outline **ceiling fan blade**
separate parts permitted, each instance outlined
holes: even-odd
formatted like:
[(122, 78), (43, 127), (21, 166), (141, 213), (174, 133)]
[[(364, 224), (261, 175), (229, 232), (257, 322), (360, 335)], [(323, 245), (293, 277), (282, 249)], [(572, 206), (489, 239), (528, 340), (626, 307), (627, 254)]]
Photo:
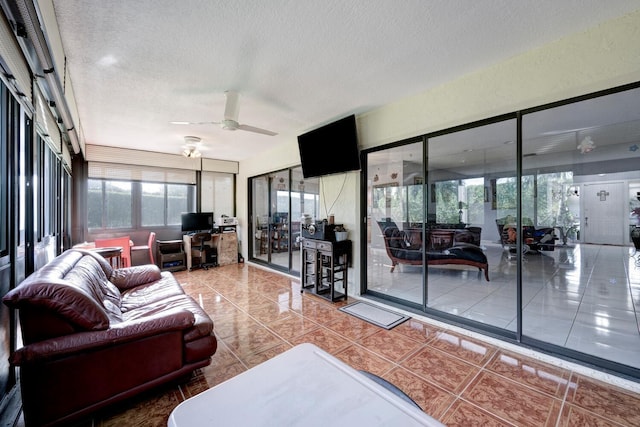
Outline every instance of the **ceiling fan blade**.
[(234, 91), (226, 91), (225, 94), (226, 99), (224, 115), (224, 120), (230, 120), (237, 121), (239, 113), (239, 96), (238, 92)]
[(238, 127), (239, 130), (249, 131), (252, 132), (266, 135), (270, 136), (274, 136), (278, 133), (267, 130), (247, 125), (241, 124)]
[(198, 122), (178, 121), (173, 121), (169, 123), (171, 124), (178, 125), (211, 125), (211, 124), (215, 125), (219, 125), (221, 123), (219, 122), (211, 122), (213, 121), (205, 122)]

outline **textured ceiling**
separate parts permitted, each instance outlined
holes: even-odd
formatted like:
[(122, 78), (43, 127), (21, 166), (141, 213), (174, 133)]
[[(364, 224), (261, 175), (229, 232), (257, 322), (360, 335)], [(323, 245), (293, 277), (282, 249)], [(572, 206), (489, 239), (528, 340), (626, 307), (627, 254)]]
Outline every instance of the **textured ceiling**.
[[(640, 8), (639, 0), (450, 0), (322, 0), (217, 1), (207, 0), (53, 0), (75, 93), (86, 143), (179, 154), (185, 135), (199, 136), (205, 145), (204, 157), (231, 160), (242, 160), (318, 126), (352, 113), (358, 114), (427, 89)], [(226, 131), (215, 125), (174, 125), (171, 121), (207, 122), (223, 119), (225, 89), (241, 92), (239, 122), (278, 132), (274, 137), (240, 131)]]

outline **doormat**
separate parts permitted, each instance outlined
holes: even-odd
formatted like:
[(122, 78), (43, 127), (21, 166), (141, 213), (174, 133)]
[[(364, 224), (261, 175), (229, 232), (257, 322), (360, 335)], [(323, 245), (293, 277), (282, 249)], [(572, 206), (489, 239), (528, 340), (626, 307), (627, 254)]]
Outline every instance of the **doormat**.
[(396, 326), (409, 319), (410, 317), (382, 308), (363, 302), (356, 302), (337, 309), (354, 316), (375, 325), (388, 330)]

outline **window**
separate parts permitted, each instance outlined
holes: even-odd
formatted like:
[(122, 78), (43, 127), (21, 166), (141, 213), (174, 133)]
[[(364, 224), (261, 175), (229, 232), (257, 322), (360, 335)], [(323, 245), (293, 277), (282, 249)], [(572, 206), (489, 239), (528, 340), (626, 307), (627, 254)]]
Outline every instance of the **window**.
[(235, 211), (234, 202), (235, 198), (234, 183), (234, 175), (229, 173), (209, 172), (202, 172), (201, 179), (201, 211), (206, 212), (214, 212), (216, 218), (224, 215), (231, 216), (235, 216)]
[(56, 226), (57, 208), (56, 208), (59, 195), (59, 189), (58, 168), (59, 162), (55, 154), (44, 141), (41, 141), (43, 156), (42, 180), (40, 181), (43, 192), (42, 197), (43, 203), (42, 230), (44, 236), (57, 234)]
[(571, 195), (570, 189), (573, 185), (573, 172), (571, 171), (542, 174), (536, 175), (536, 187), (537, 191), (536, 210), (536, 225), (560, 225), (568, 228), (574, 224), (577, 215), (569, 209), (568, 202)]
[(166, 184), (167, 192), (167, 218), (166, 225), (181, 225), (181, 213), (190, 211), (193, 209), (189, 209), (189, 186), (178, 184)]
[[(434, 195), (436, 203), (436, 222), (452, 224), (456, 223), (475, 224), (484, 224), (484, 204), (488, 197), (485, 188), (484, 178), (470, 178), (468, 179), (443, 181), (435, 183), (435, 190)], [(421, 211), (418, 208), (417, 212), (419, 216)]]
[(2, 225), (0, 229), (0, 256), (4, 256), (8, 255), (8, 243), (9, 221), (5, 220), (8, 218), (8, 208), (9, 202), (8, 198), (9, 182), (9, 170), (7, 132), (7, 120), (6, 116), (7, 106), (7, 91), (3, 83), (0, 87), (1, 104), (0, 105), (0, 117), (3, 117), (0, 121), (0, 218), (3, 218)]
[(469, 179), (461, 180), (464, 189), (462, 202), (463, 218), (463, 222), (470, 224), (484, 224), (484, 203), (488, 196), (485, 198), (485, 187), (484, 178), (473, 178)]
[(87, 220), (87, 225), (89, 229), (96, 228), (102, 228), (103, 208), (103, 181), (90, 179), (88, 183), (87, 211), (88, 215)]
[(131, 192), (131, 183), (119, 181), (106, 181), (104, 184), (104, 202), (105, 208), (104, 210), (106, 214), (103, 223), (106, 224), (106, 228), (126, 228), (131, 227), (132, 223), (131, 216), (132, 209), (131, 208), (132, 197)]
[(109, 229), (120, 228), (132, 228), (132, 183), (123, 181), (111, 181), (90, 179), (88, 182), (88, 196), (87, 200), (88, 212), (88, 228), (105, 228)]
[(303, 216), (301, 214), (309, 214), (313, 218), (319, 218), (319, 196), (316, 194), (291, 191), (291, 202), (292, 210), (291, 217), (296, 221)]
[(175, 226), (181, 224), (181, 213), (195, 211), (195, 186), (190, 184), (178, 184), (120, 181), (97, 179), (88, 179), (88, 186), (87, 210), (88, 214), (87, 223), (89, 229), (115, 229), (145, 227)]
[(43, 206), (41, 180), (43, 172), (43, 147), (44, 143), (38, 135), (33, 142), (33, 166), (32, 186), (33, 204), (33, 235), (35, 240), (39, 241), (43, 235)]
[(289, 191), (287, 190), (277, 190), (276, 195), (276, 213), (283, 212), (288, 212), (289, 208)]
[(461, 222), (459, 204), (459, 189), (458, 180), (453, 180), (449, 181), (435, 182), (436, 221), (436, 222), (446, 224), (452, 224)]
[(143, 227), (152, 226), (160, 226), (165, 224), (164, 212), (165, 200), (165, 185), (156, 183), (141, 183), (141, 224)]

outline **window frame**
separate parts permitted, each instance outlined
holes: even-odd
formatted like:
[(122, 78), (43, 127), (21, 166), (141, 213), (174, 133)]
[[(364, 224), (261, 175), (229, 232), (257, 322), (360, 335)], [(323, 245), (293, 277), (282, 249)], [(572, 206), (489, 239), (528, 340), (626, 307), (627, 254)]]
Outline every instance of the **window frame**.
[[(10, 175), (9, 168), (10, 164), (9, 151), (9, 125), (11, 120), (10, 116), (9, 99), (10, 94), (4, 84), (0, 84), (0, 89), (0, 218), (9, 219), (9, 213)], [(9, 255), (10, 241), (10, 221), (5, 220), (0, 227), (0, 257), (5, 257)]]

